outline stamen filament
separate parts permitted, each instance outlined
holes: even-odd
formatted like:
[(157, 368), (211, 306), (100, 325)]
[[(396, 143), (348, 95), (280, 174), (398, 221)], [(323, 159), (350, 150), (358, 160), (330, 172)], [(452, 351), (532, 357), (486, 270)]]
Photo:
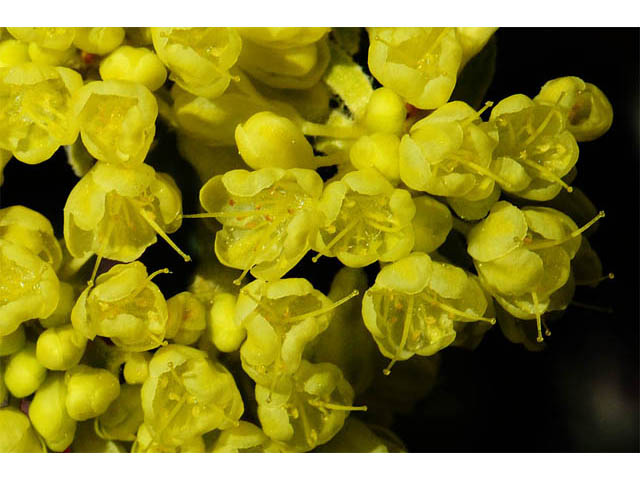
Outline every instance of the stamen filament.
[(554, 182), (560, 184), (564, 188), (570, 193), (573, 192), (573, 188), (565, 182), (562, 178), (555, 174), (548, 168), (538, 163), (527, 158), (525, 150), (523, 151), (519, 157), (519, 161), (530, 167), (539, 171), (545, 176)]
[(375, 222), (376, 221), (369, 221), (368, 224), (372, 227), (382, 232), (389, 233), (396, 233), (400, 231), (401, 229), (397, 227), (388, 227)]
[[(547, 248), (559, 245), (577, 237), (585, 231), (596, 223), (601, 218), (605, 217), (605, 211), (600, 211), (594, 218), (582, 227), (574, 231), (570, 234), (562, 239), (556, 240), (547, 240), (535, 241), (526, 246), (530, 250), (535, 250)], [(609, 278), (612, 278), (611, 275), (610, 273)]]
[(301, 420), (303, 428), (305, 432), (305, 439), (309, 446), (314, 446), (313, 435), (311, 432), (314, 430), (310, 427), (305, 408), (303, 407), (298, 410), (300, 420)]
[(166, 421), (162, 427), (156, 432), (156, 438), (164, 432), (168, 427), (180, 410), (185, 403), (186, 403), (188, 394), (185, 392), (180, 399), (172, 409), (169, 414)]
[(594, 311), (609, 314), (613, 314), (615, 310), (609, 307), (604, 307), (587, 304), (581, 302), (575, 301), (571, 301), (571, 305), (581, 308)]
[(167, 268), (165, 268), (157, 271), (149, 275), (148, 276), (145, 281), (138, 286), (130, 295), (133, 297), (137, 296), (140, 292), (146, 288), (148, 283), (149, 283), (157, 276), (161, 274), (169, 274), (173, 273)]
[(524, 143), (524, 147), (525, 147), (532, 143), (544, 130), (548, 125), (553, 115), (556, 114), (560, 115), (559, 111), (552, 108), (541, 123), (531, 135), (527, 139)]
[(362, 127), (355, 125), (350, 125), (346, 126), (322, 124), (304, 121), (301, 126), (303, 134), (307, 136), (313, 136), (328, 137), (340, 139), (357, 139), (366, 133)]
[(233, 284), (237, 286), (241, 285), (242, 282), (248, 273), (254, 265), (249, 265), (251, 266), (248, 266), (244, 269), (239, 277), (233, 280)]
[(95, 264), (94, 265), (90, 279), (87, 283), (89, 287), (93, 287), (95, 283), (95, 279), (99, 268), (99, 266), (103, 257), (101, 255), (97, 255)]
[(437, 35), (435, 39), (430, 45), (421, 58), (418, 63), (420, 66), (423, 65), (428, 55), (432, 53), (434, 49), (438, 46), (441, 41), (442, 37), (447, 33), (448, 28), (441, 28), (440, 32)]
[(259, 306), (265, 310), (274, 317), (276, 318), (282, 316), (281, 314), (280, 314), (270, 307), (264, 304), (257, 298), (247, 289), (242, 292), (242, 293), (246, 295)]
[(359, 290), (353, 290), (350, 294), (337, 301), (331, 305), (309, 312), (291, 317), (287, 319), (288, 322), (297, 321), (309, 317), (313, 317), (317, 316), (322, 315), (336, 308), (345, 303), (359, 294)]
[(551, 332), (547, 324), (545, 319), (543, 317), (542, 320), (542, 326), (544, 327), (545, 331), (545, 333), (544, 331), (545, 336), (551, 336)]
[(316, 163), (316, 167), (326, 167), (345, 164), (349, 162), (349, 158), (342, 152), (336, 152), (326, 155), (318, 155), (314, 157)]
[(277, 223), (274, 222), (269, 224), (262, 237), (269, 240), (261, 246), (259, 252), (258, 249), (259, 245), (254, 245), (254, 253), (251, 259), (247, 264), (246, 268), (244, 268), (240, 276), (233, 281), (233, 285), (241, 285), (242, 281), (251, 269), (258, 264), (257, 260), (260, 254), (261, 253), (267, 251), (273, 244), (279, 240), (280, 236), (276, 233), (275, 237), (273, 234), (281, 226)]
[(409, 326), (410, 324), (410, 319), (413, 313), (413, 309), (415, 297), (412, 295), (408, 297), (408, 303), (403, 325), (403, 329), (400, 343), (395, 353), (393, 358), (388, 365), (383, 371), (383, 374), (387, 376), (391, 374), (391, 369), (395, 363), (399, 360), (399, 356), (405, 345), (408, 337)]
[(539, 310), (539, 305), (537, 293), (534, 290), (531, 294), (534, 305), (535, 315), (536, 315), (537, 329), (538, 334), (536, 339), (538, 343), (542, 343), (544, 340), (542, 335), (541, 316)]
[(494, 325), (496, 322), (495, 318), (488, 318), (480, 316), (467, 313), (454, 308), (441, 302), (434, 297), (428, 294), (423, 292), (421, 296), (429, 301), (431, 304), (436, 305), (443, 310), (454, 315), (462, 318), (454, 320), (463, 322), (468, 321), (484, 321)]
[(397, 45), (393, 45), (390, 41), (388, 41), (380, 36), (381, 35), (376, 35), (375, 40), (383, 44), (388, 48), (394, 48), (394, 55), (398, 57), (407, 65), (411, 65), (415, 63), (417, 67), (422, 58), (417, 60), (409, 55), (404, 48), (398, 48), (401, 44)]
[(308, 402), (311, 406), (317, 407), (340, 411), (367, 411), (369, 407), (365, 406), (349, 406), (343, 405), (327, 402), (317, 399), (309, 399)]
[(461, 163), (468, 168), (475, 171), (477, 173), (492, 179), (507, 188), (512, 188), (511, 183), (501, 177), (497, 175), (489, 169), (477, 164), (474, 162), (466, 158), (464, 158), (470, 154), (467, 152), (461, 152), (459, 153), (449, 154), (449, 157), (453, 158), (457, 162)]
[[(324, 248), (325, 252), (329, 252), (331, 248), (337, 244), (348, 232), (358, 225), (361, 220), (361, 217), (357, 217), (332, 239)], [(316, 263), (321, 256), (323, 256), (322, 251), (312, 258), (312, 262)]]
[(149, 332), (148, 334), (149, 338), (155, 342), (158, 346), (167, 346), (168, 344), (169, 343), (165, 340), (160, 339), (158, 336)]
[(155, 277), (161, 274), (170, 274), (172, 273), (168, 268), (164, 268), (156, 271), (149, 275), (146, 280), (148, 281), (146, 282), (151, 282)]
[(244, 211), (230, 212), (212, 212), (182, 215), (183, 219), (187, 218), (191, 219), (208, 218), (240, 218), (247, 217), (255, 215), (269, 215), (276, 216), (282, 214), (282, 212), (273, 210), (242, 210)]
[(460, 123), (463, 128), (465, 127), (477, 119), (479, 119), (481, 116), (486, 110), (494, 105), (494, 102), (490, 101), (487, 101), (482, 108), (473, 114), (466, 118), (461, 122)]
[(183, 258), (185, 262), (191, 262), (191, 257), (182, 251), (169, 237), (166, 233), (155, 221), (148, 212), (143, 209), (140, 209), (139, 212), (141, 215), (147, 222), (156, 232), (163, 239)]

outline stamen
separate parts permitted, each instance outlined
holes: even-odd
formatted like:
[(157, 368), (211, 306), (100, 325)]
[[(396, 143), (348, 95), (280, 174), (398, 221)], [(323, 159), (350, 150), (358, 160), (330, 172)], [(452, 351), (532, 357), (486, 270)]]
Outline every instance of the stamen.
[(587, 304), (581, 302), (575, 301), (571, 301), (571, 305), (576, 307), (594, 311), (607, 314), (611, 314), (615, 313), (613, 308), (607, 307), (598, 306)]
[(536, 339), (538, 343), (542, 343), (544, 340), (542, 336), (541, 317), (539, 310), (539, 306), (537, 294), (535, 291), (531, 293), (536, 317), (537, 326), (537, 330), (538, 334)]
[(548, 168), (538, 163), (527, 158), (526, 151), (522, 151), (519, 157), (519, 161), (530, 167), (539, 171), (545, 176), (552, 181), (560, 185), (564, 188), (570, 193), (573, 192), (573, 188), (569, 185), (560, 177), (554, 173)]
[(360, 125), (349, 125), (345, 126), (337, 125), (320, 124), (306, 121), (304, 121), (301, 126), (302, 131), (305, 136), (311, 136), (328, 137), (340, 139), (356, 139), (366, 134), (365, 130)]
[(543, 317), (542, 319), (542, 326), (544, 327), (545, 331), (546, 332), (544, 332), (546, 336), (551, 336), (551, 332), (547, 324), (545, 319)]
[[(574, 231), (570, 234), (562, 239), (558, 240), (549, 240), (533, 241), (526, 247), (530, 250), (535, 250), (547, 248), (559, 245), (575, 238), (582, 234), (585, 231), (596, 223), (600, 219), (605, 217), (605, 211), (600, 211), (594, 218), (582, 227)], [(614, 277), (609, 276), (610, 279)]]
[(526, 147), (534, 141), (542, 132), (548, 125), (553, 115), (556, 114), (559, 116), (562, 114), (557, 110), (552, 108), (541, 123), (531, 135), (527, 139), (522, 146)]
[(345, 164), (349, 162), (349, 158), (342, 152), (336, 152), (326, 155), (318, 155), (314, 157), (316, 163), (316, 167), (328, 167), (332, 166)]
[(327, 402), (317, 399), (312, 398), (308, 400), (308, 403), (314, 407), (323, 408), (340, 411), (367, 411), (369, 407), (365, 406), (349, 406), (343, 405)]
[(291, 317), (286, 320), (289, 322), (297, 321), (309, 317), (313, 317), (317, 316), (322, 315), (336, 308), (345, 303), (359, 294), (359, 290), (353, 290), (350, 294), (337, 301), (331, 305), (309, 312)]
[(165, 269), (160, 269), (154, 272), (148, 276), (146, 280), (147, 282), (151, 282), (155, 277), (161, 274), (169, 274), (173, 273), (167, 268), (163, 268)]
[(481, 116), (486, 110), (494, 105), (494, 102), (490, 101), (487, 101), (482, 108), (473, 114), (466, 118), (461, 122), (460, 123), (462, 127), (465, 127), (477, 119), (479, 119)]
[(469, 321), (484, 321), (493, 325), (497, 322), (495, 318), (488, 318), (480, 316), (467, 313), (450, 306), (440, 301), (436, 298), (428, 294), (423, 292), (420, 296), (426, 299), (433, 305), (435, 305), (447, 312), (461, 318), (457, 318), (453, 320), (464, 322)]
[[(269, 389), (268, 397), (267, 399), (267, 403), (271, 403), (272, 399), (272, 395), (273, 391), (275, 391), (277, 383), (280, 377), (281, 376), (274, 373), (273, 376)], [(275, 361), (277, 362), (281, 359), (279, 358)]]
[(168, 344), (169, 343), (165, 340), (162, 340), (161, 338), (156, 335), (149, 332), (148, 335), (150, 339), (154, 341), (157, 345), (158, 346), (167, 346)]
[(166, 233), (155, 221), (149, 213), (143, 209), (140, 209), (139, 212), (141, 215), (147, 222), (156, 232), (162, 238), (187, 262), (191, 262), (191, 257), (182, 251), (169, 237)]
[(157, 276), (161, 274), (169, 274), (173, 273), (167, 268), (163, 268), (149, 275), (148, 276), (145, 281), (140, 284), (130, 295), (132, 297), (136, 297), (140, 292), (146, 288), (148, 283), (149, 283)]
[(273, 309), (267, 305), (263, 303), (248, 290), (244, 290), (243, 289), (242, 294), (246, 295), (253, 301), (261, 308), (265, 310), (271, 315), (275, 318), (281, 317), (282, 315), (277, 312)]
[[(385, 215), (381, 213), (369, 211), (365, 213), (365, 217), (370, 225), (382, 231), (389, 232), (395, 232), (399, 231), (400, 224), (393, 219), (394, 218), (388, 219)], [(391, 227), (384, 226), (383, 223), (387, 223), (391, 225)], [(386, 205), (386, 202), (381, 205), (383, 206)]]
[(422, 69), (420, 68), (423, 67), (425, 61), (429, 54), (431, 54), (436, 47), (438, 46), (441, 41), (443, 36), (448, 32), (447, 28), (442, 28), (438, 34), (436, 38), (429, 46), (429, 47), (425, 52), (418, 62), (418, 69)]
[(310, 427), (306, 413), (306, 409), (303, 406), (299, 411), (299, 417), (302, 423), (303, 429), (305, 432), (305, 438), (309, 446), (312, 447), (314, 446), (317, 439), (317, 433), (315, 433), (315, 438), (314, 435), (315, 430)]
[(615, 276), (613, 272), (609, 273), (609, 274), (589, 280), (583, 280), (579, 282), (576, 281), (576, 284), (579, 285), (595, 286), (602, 282), (606, 280), (611, 280), (615, 279)]
[(103, 257), (101, 255), (97, 255), (95, 264), (94, 265), (90, 279), (87, 284), (89, 287), (93, 287), (95, 283), (94, 284), (95, 280), (99, 267), (99, 266)]
[(183, 381), (178, 375), (175, 371), (174, 363), (170, 362), (169, 362), (167, 366), (168, 366), (170, 374), (175, 381), (180, 385), (184, 382)]
[(185, 392), (180, 399), (172, 409), (168, 415), (166, 420), (163, 425), (159, 430), (155, 432), (156, 434), (155, 438), (160, 435), (168, 428), (170, 424), (178, 413), (187, 400), (188, 394)]
[(507, 188), (512, 188), (512, 184), (503, 178), (495, 174), (494, 172), (487, 168), (477, 164), (465, 157), (470, 156), (470, 152), (460, 152), (458, 153), (454, 153), (447, 155), (468, 168), (475, 171), (477, 173), (492, 179)]
[(403, 329), (401, 338), (401, 342), (396, 350), (393, 358), (388, 365), (383, 371), (383, 374), (387, 376), (391, 374), (391, 369), (393, 366), (399, 359), (400, 352), (403, 350), (407, 340), (410, 322), (410, 318), (413, 314), (414, 296), (412, 295), (408, 297), (408, 303), (403, 325)]
[[(340, 232), (324, 247), (325, 252), (329, 252), (331, 248), (337, 244), (348, 232), (358, 225), (361, 220), (361, 217), (357, 217), (352, 221)], [(323, 255), (322, 251), (312, 258), (312, 262), (316, 263)]]
[(299, 418), (300, 416), (298, 408), (293, 405), (286, 404), (285, 407), (288, 415), (292, 417), (294, 420)]
[(253, 263), (252, 265), (250, 265), (244, 269), (239, 277), (233, 280), (233, 284), (237, 286), (241, 285), (241, 284), (243, 280), (254, 265)]
[[(261, 237), (269, 240), (261, 245), (255, 245), (253, 249), (254, 253), (252, 257), (243, 271), (240, 276), (233, 281), (233, 285), (241, 285), (242, 281), (251, 269), (258, 264), (257, 259), (261, 252), (267, 251), (281, 238), (277, 232), (278, 228), (280, 228), (280, 224), (265, 222), (264, 225), (268, 225), (265, 232)], [(258, 247), (260, 247), (260, 251), (258, 251)]]
[(317, 443), (318, 439), (318, 434), (315, 428), (311, 428), (307, 440), (308, 441), (310, 446), (314, 445)]
[(233, 212), (210, 212), (194, 214), (190, 214), (182, 215), (182, 219), (217, 218), (238, 218), (238, 219), (255, 215), (261, 215), (259, 216), (268, 215), (277, 216), (282, 214), (282, 212), (275, 210), (267, 210), (258, 209), (254, 210), (245, 210)]
[[(554, 106), (558, 107), (560, 104), (562, 100), (567, 93), (566, 91), (562, 91), (558, 97), (558, 98), (555, 103)], [(581, 90), (579, 93), (582, 92)]]
[(387, 299), (387, 295), (383, 295), (381, 301), (383, 305), (382, 309), (383, 313), (382, 324), (385, 325), (387, 324), (387, 320), (389, 312), (390, 304), (392, 299)]
[(394, 53), (393, 51), (394, 56), (398, 57), (407, 65), (413, 65), (415, 62), (417, 69), (422, 58), (417, 60), (413, 57), (408, 54), (404, 48), (399, 48), (399, 45), (394, 45), (390, 42), (383, 38), (379, 35), (376, 35), (375, 40), (383, 44), (388, 48), (394, 48)]
[(396, 227), (389, 227), (379, 224), (374, 221), (369, 221), (368, 224), (372, 227), (382, 232), (389, 233), (398, 233), (401, 229), (402, 228)]

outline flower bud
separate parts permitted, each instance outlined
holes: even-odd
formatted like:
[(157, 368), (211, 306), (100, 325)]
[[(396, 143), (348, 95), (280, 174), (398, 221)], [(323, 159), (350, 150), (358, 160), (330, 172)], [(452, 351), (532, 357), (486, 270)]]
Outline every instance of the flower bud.
[(63, 326), (50, 328), (46, 330), (39, 336), (36, 347), (36, 356), (39, 362), (45, 367), (50, 370), (66, 370), (78, 364), (85, 351), (87, 339), (73, 328), (72, 324), (68, 324)]
[(405, 105), (401, 97), (389, 88), (382, 87), (373, 91), (366, 109), (364, 119), (364, 124), (367, 129), (373, 132), (398, 133), (402, 130), (407, 112)]
[(220, 293), (213, 298), (213, 304), (210, 311), (210, 315), (209, 334), (211, 342), (215, 345), (217, 349), (223, 352), (230, 352), (235, 351), (239, 348), (246, 336), (246, 329), (235, 321), (236, 296), (228, 293)]
[(7, 362), (4, 377), (5, 384), (10, 393), (15, 397), (20, 398), (26, 397), (34, 393), (43, 382), (47, 374), (46, 368), (38, 362), (36, 355), (36, 348), (35, 344), (31, 342), (27, 342), (23, 348), (11, 356)]
[(8, 67), (28, 62), (30, 61), (28, 50), (28, 46), (26, 43), (13, 39), (7, 39), (0, 42), (0, 67)]
[(349, 154), (351, 162), (357, 169), (362, 170), (369, 168), (374, 168), (395, 186), (400, 182), (399, 169), (399, 150), (400, 140), (395, 134), (387, 133), (374, 133), (370, 135), (360, 137), (353, 145), (350, 150)]
[(129, 352), (126, 354), (123, 372), (124, 377), (127, 384), (142, 384), (148, 376), (149, 372), (148, 365), (152, 355), (148, 352)]
[(182, 292), (170, 298), (167, 302), (169, 317), (168, 317), (166, 338), (171, 339), (176, 343), (186, 345), (190, 345), (196, 342), (206, 328), (206, 315), (204, 307), (200, 301), (190, 292)]
[(124, 39), (125, 33), (124, 28), (120, 27), (78, 27), (73, 43), (76, 47), (86, 52), (101, 55), (105, 55), (118, 47)]
[(51, 450), (58, 452), (62, 452), (72, 443), (76, 429), (76, 421), (68, 415), (65, 405), (65, 399), (67, 395), (67, 391), (64, 379), (64, 374), (60, 372), (52, 372), (35, 394), (29, 408), (29, 416), (34, 428), (44, 439)]
[(0, 408), (0, 453), (45, 453), (46, 449), (34, 430), (28, 417), (23, 413), (12, 408)]
[(103, 80), (122, 80), (141, 84), (153, 91), (161, 87), (165, 82), (167, 75), (166, 69), (155, 53), (146, 48), (136, 48), (129, 46), (121, 46), (102, 61), (100, 65), (100, 74)]
[(266, 111), (255, 114), (244, 123), (236, 128), (235, 137), (239, 152), (246, 164), (255, 170), (267, 167), (288, 168), (314, 168), (314, 160), (313, 149), (299, 128), (287, 118)]
[(26, 338), (24, 328), (21, 324), (14, 332), (4, 336), (0, 336), (0, 357), (7, 356), (17, 352), (23, 348), (25, 344)]
[(67, 393), (65, 401), (65, 406), (70, 417), (76, 420), (81, 421), (96, 417), (105, 412), (109, 406), (120, 394), (120, 386), (117, 377), (105, 369), (94, 368), (84, 365), (79, 365), (66, 372), (65, 381), (67, 388)]

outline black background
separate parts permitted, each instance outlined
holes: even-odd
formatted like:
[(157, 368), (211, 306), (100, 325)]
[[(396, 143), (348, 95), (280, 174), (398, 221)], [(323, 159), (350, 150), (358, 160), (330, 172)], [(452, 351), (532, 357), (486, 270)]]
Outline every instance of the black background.
[(613, 105), (614, 121), (611, 130), (597, 141), (581, 144), (577, 178), (573, 184), (583, 190), (598, 209), (605, 210), (607, 215), (590, 241), (602, 260), (605, 271), (615, 272), (615, 280), (601, 283), (597, 289), (579, 287), (575, 297), (584, 303), (614, 308), (613, 315), (571, 307), (562, 319), (554, 324), (544, 352), (532, 353), (505, 340), (498, 329), (493, 329), (474, 352), (445, 348), (438, 385), (410, 417), (401, 418), (393, 429), (407, 444), (411, 451), (542, 451), (638, 451), (639, 412), (638, 393), (639, 350), (638, 273), (638, 180), (639, 84), (638, 79), (639, 37), (637, 29), (537, 29), (504, 28), (497, 32), (497, 59), (495, 77), (485, 99), (496, 101), (518, 92), (533, 97), (547, 80), (572, 74), (601, 87)]
[[(639, 346), (638, 277), (638, 160), (639, 103), (638, 62), (639, 34), (637, 29), (538, 29), (504, 28), (497, 32), (497, 62), (494, 80), (485, 98), (496, 102), (509, 95), (520, 92), (533, 97), (548, 79), (572, 74), (600, 87), (612, 102), (615, 117), (611, 131), (593, 143), (581, 143), (576, 185), (587, 193), (593, 203), (608, 214), (590, 240), (602, 260), (605, 271), (614, 271), (616, 279), (602, 283), (597, 289), (579, 288), (575, 297), (582, 302), (615, 310), (610, 314), (570, 306), (565, 316), (553, 325), (553, 334), (543, 352), (533, 353), (507, 341), (495, 327), (473, 353), (448, 347), (442, 354), (442, 367), (434, 388), (411, 415), (398, 417), (393, 428), (412, 452), (533, 451), (638, 451), (639, 412), (638, 395)], [(63, 153), (59, 151), (50, 161), (31, 167), (12, 160), (5, 170), (5, 183), (0, 192), (0, 206), (23, 204), (50, 218), (59, 237), (62, 233), (62, 206), (76, 179), (67, 165)], [(160, 241), (142, 257), (150, 270), (167, 266), (177, 273), (156, 278), (167, 297), (185, 288), (192, 265), (184, 265), (179, 257)], [(189, 191), (190, 168), (182, 162), (164, 169), (181, 178), (186, 211), (197, 211), (196, 191)], [(172, 237), (189, 251), (184, 228)], [(316, 269), (314, 276), (325, 288), (331, 278)], [(165, 157), (176, 154), (170, 143), (161, 147)], [(336, 266), (325, 259), (327, 269)], [(303, 268), (314, 268), (305, 260)]]

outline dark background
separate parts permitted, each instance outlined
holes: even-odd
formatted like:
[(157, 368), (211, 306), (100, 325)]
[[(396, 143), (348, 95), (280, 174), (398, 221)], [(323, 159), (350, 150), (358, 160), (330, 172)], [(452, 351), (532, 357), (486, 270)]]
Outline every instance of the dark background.
[(608, 97), (614, 109), (614, 123), (608, 133), (591, 143), (581, 143), (577, 177), (573, 184), (583, 190), (598, 209), (605, 210), (607, 215), (590, 241), (602, 260), (605, 272), (614, 271), (616, 279), (601, 283), (597, 289), (578, 287), (575, 298), (585, 303), (614, 309), (613, 315), (571, 306), (561, 320), (554, 323), (544, 352), (533, 353), (507, 341), (497, 329), (492, 329), (474, 352), (445, 348), (437, 386), (410, 416), (399, 419), (393, 429), (407, 444), (411, 451), (542, 451), (639, 451), (639, 398), (638, 225), (639, 99), (639, 37), (637, 29), (528, 28), (504, 28), (497, 32), (497, 55), (495, 77), (485, 99), (496, 101), (518, 92), (533, 97), (547, 80), (572, 74), (598, 86)]
[[(530, 451), (639, 451), (639, 418), (638, 389), (639, 352), (638, 271), (638, 195), (639, 33), (637, 29), (528, 28), (503, 28), (496, 33), (497, 55), (495, 76), (485, 98), (496, 102), (516, 92), (534, 97), (546, 80), (572, 74), (600, 87), (612, 103), (615, 117), (611, 131), (593, 143), (581, 143), (576, 185), (587, 193), (594, 205), (608, 214), (590, 240), (603, 262), (605, 272), (614, 271), (616, 279), (601, 283), (596, 290), (581, 286), (575, 294), (578, 301), (612, 310), (610, 314), (571, 306), (563, 318), (552, 325), (553, 336), (546, 340), (547, 349), (536, 354), (506, 340), (498, 328), (493, 328), (474, 352), (448, 347), (441, 355), (441, 369), (432, 391), (409, 415), (397, 417), (393, 429), (413, 452)], [(62, 205), (77, 180), (67, 165), (63, 152), (58, 152), (50, 161), (31, 167), (12, 160), (5, 169), (5, 184), (0, 191), (0, 207), (23, 203), (50, 218), (59, 237), (62, 233)], [(168, 297), (184, 289), (193, 265), (187, 265), (161, 241), (142, 257), (150, 271), (167, 266), (176, 274), (155, 279)], [(181, 162), (164, 169), (181, 178), (186, 212), (197, 211), (197, 194), (185, 187), (196, 182), (187, 164)], [(331, 270), (336, 264), (325, 258), (314, 270), (314, 284), (325, 291), (331, 278), (318, 269), (322, 265)], [(187, 227), (172, 237), (190, 253)], [(160, 149), (166, 158), (176, 155), (170, 141)], [(300, 270), (314, 269), (306, 259)]]

